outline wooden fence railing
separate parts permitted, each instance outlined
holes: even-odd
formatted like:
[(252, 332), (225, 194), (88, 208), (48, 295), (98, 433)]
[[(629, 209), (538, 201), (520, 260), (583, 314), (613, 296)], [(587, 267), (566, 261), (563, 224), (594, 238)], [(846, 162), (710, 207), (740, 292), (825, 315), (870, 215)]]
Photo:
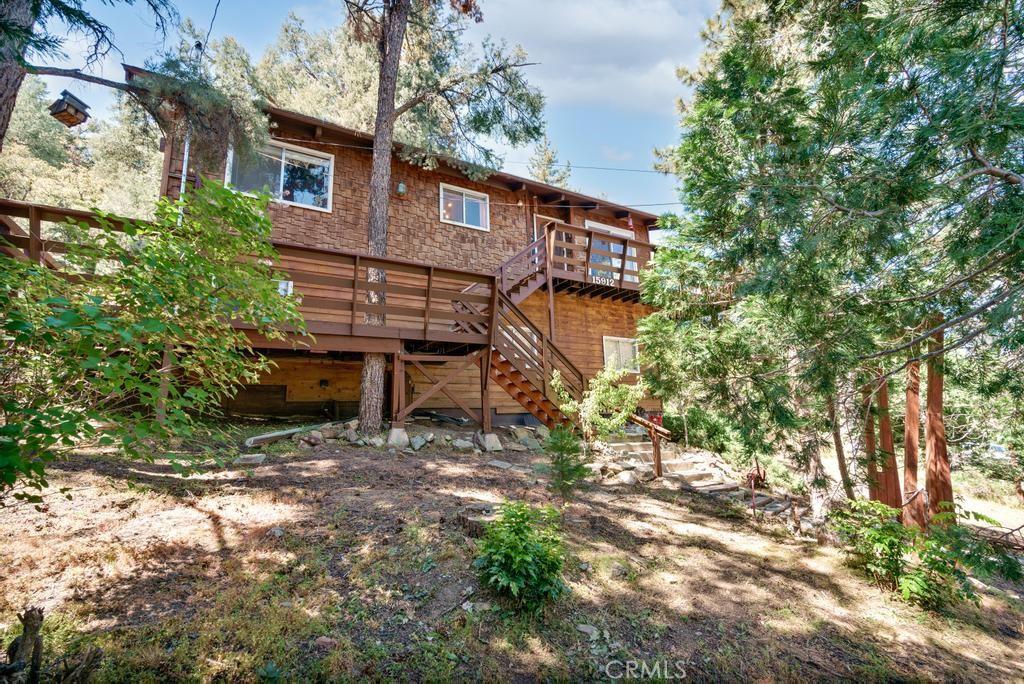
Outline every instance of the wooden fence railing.
[(494, 347), (504, 357), (537, 388), (541, 390), (550, 399), (554, 400), (551, 383), (555, 370), (560, 374), (566, 392), (574, 399), (581, 399), (586, 388), (586, 377), (554, 343), (503, 293), (499, 293)]
[[(496, 286), (495, 277), (460, 270), (424, 265), (413, 262), (274, 242), (281, 259), (281, 268), (289, 274), (295, 292), (302, 295), (302, 312), (312, 333), (350, 335), (479, 344), (488, 343), (492, 292)], [(365, 321), (368, 313), (382, 318), (382, 326), (369, 325)], [(384, 303), (368, 302), (367, 293), (383, 293)], [(371, 271), (384, 274), (383, 282), (371, 277)]]
[[(492, 296), (497, 286), (495, 276), (337, 250), (315, 248), (275, 241), (274, 245), (280, 257), (279, 267), (289, 279), (281, 282), (281, 290), (302, 296), (301, 309), (309, 331), (314, 334), (348, 335), (477, 344), (489, 344)], [(47, 239), (60, 234), (59, 225), (69, 221), (96, 229), (99, 225), (94, 215), (88, 212), (0, 199), (0, 253), (12, 258), (31, 259), (58, 269), (62, 267), (58, 255), (66, 252), (69, 245), (58, 239)], [(367, 295), (373, 292), (384, 294), (383, 302), (369, 302)], [(365, 321), (368, 314), (381, 318), (381, 326), (369, 325)], [(384, 275), (383, 282), (371, 276), (371, 271)], [(119, 225), (114, 220), (109, 227), (117, 231)]]
[(639, 274), (649, 261), (655, 246), (647, 242), (571, 225), (556, 221), (550, 221), (545, 224), (545, 231), (553, 234), (550, 266), (553, 277), (579, 281), (585, 283), (634, 290), (639, 289)]

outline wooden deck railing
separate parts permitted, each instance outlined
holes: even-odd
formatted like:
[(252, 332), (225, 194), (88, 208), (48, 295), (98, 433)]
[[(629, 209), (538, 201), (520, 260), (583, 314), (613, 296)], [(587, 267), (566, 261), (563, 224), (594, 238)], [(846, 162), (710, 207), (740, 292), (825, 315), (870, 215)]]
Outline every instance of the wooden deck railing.
[(555, 401), (550, 385), (556, 370), (561, 377), (563, 386), (570, 397), (580, 401), (586, 388), (586, 377), (554, 343), (503, 293), (499, 292), (494, 347), (504, 357), (537, 388), (543, 390), (544, 395)]
[(589, 284), (635, 290), (639, 289), (639, 275), (650, 259), (656, 246), (647, 242), (549, 220), (545, 225), (545, 230), (551, 240), (551, 269), (553, 277), (578, 281)]
[[(493, 295), (497, 288), (495, 276), (337, 250), (316, 248), (276, 241), (274, 245), (280, 256), (279, 268), (287, 274), (292, 291), (302, 297), (301, 310), (311, 334), (389, 338), (473, 344), (488, 344)], [(56, 269), (63, 268), (57, 255), (67, 252), (68, 246), (60, 240), (46, 237), (60, 235), (56, 225), (69, 221), (95, 228), (99, 226), (93, 213), (0, 199), (0, 252), (9, 257), (34, 260)], [(367, 292), (385, 293), (384, 303), (368, 303)], [(365, 324), (366, 314), (376, 314), (382, 318), (382, 327)], [(370, 270), (384, 273), (384, 282), (371, 281)], [(116, 220), (109, 228), (119, 229)], [(468, 329), (459, 323), (471, 324)]]
[[(295, 291), (302, 296), (302, 312), (312, 333), (377, 337), (396, 337), (400, 339), (478, 344), (488, 343), (492, 294), (497, 285), (494, 277), (466, 271), (425, 265), (408, 261), (274, 242), (281, 259), (281, 268), (288, 273)], [(384, 293), (385, 303), (376, 304), (367, 302), (367, 292)], [(366, 313), (383, 317), (383, 327), (365, 324)], [(370, 281), (370, 270), (383, 272), (384, 282)]]

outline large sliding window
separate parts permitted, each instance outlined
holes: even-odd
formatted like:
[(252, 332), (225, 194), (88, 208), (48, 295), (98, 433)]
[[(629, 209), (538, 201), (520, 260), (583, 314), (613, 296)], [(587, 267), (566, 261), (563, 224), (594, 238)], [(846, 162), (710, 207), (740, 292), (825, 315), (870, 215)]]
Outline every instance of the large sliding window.
[(288, 204), (323, 211), (331, 212), (333, 175), (333, 155), (277, 142), (272, 142), (260, 150), (244, 155), (229, 151), (226, 176), (226, 181), (236, 189), (245, 192), (267, 191), (275, 200)]

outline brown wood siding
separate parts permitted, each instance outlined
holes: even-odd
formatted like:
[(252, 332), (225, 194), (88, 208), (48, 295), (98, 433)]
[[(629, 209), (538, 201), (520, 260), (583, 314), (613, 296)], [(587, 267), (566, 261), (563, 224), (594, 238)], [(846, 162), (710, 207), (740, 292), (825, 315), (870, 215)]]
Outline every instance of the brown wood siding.
[[(393, 164), (392, 188), (402, 181), (408, 188), (405, 196), (392, 195), (388, 256), (437, 265), (489, 273), (532, 241), (535, 213), (580, 225), (587, 219), (628, 229), (629, 219), (616, 219), (612, 211), (599, 208), (595, 210), (547, 204), (524, 190), (514, 191), (496, 180), (479, 182), (470, 180), (445, 165), (429, 170), (397, 160)], [(325, 132), (319, 141), (312, 139), (309, 128), (281, 120), (272, 135), (290, 144), (334, 155), (333, 204), (331, 213), (283, 204), (271, 204), (270, 212), (274, 227), (274, 238), (307, 246), (365, 252), (367, 248), (368, 183), (371, 159), (370, 152), (352, 141)], [(490, 231), (482, 231), (440, 222), (439, 216), (440, 186), (441, 182), (488, 194), (490, 201)], [(181, 145), (168, 143), (167, 175), (161, 184), (171, 197), (176, 197), (180, 186), (182, 155)], [(190, 169), (190, 178), (200, 175), (223, 181), (225, 170), (222, 163), (218, 168)], [(638, 219), (632, 226), (637, 240), (646, 241), (650, 234)]]

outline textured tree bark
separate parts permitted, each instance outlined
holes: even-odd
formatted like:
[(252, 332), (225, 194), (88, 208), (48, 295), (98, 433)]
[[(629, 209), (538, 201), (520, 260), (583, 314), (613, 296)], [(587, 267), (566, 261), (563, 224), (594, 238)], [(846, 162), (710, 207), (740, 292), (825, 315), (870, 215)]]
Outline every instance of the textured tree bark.
[(870, 385), (865, 385), (862, 389), (864, 421), (864, 446), (869, 494), (869, 500), (879, 501), (879, 477), (876, 459), (876, 441), (871, 396), (872, 391)]
[[(926, 422), (925, 430), (927, 463), (926, 484), (928, 495), (929, 512), (934, 515), (950, 508), (943, 506), (943, 502), (953, 503), (950, 462), (948, 456), (943, 414), (943, 396), (944, 390), (943, 367), (943, 356), (939, 354), (930, 358), (927, 363)], [(929, 341), (929, 352), (934, 352), (942, 348), (944, 341), (944, 331), (938, 331)]]
[(837, 415), (836, 405), (834, 396), (827, 397), (827, 405), (828, 415), (830, 422), (834, 446), (840, 474), (841, 481), (846, 495), (848, 499), (852, 500), (856, 499), (853, 483), (850, 477), (841, 435), (840, 426)]
[(22, 627), (22, 633), (9, 644), (6, 651), (7, 665), (4, 669), (9, 671), (4, 675), (0, 675), (0, 680), (8, 684), (38, 683), (41, 670), (41, 662), (43, 646), (41, 631), (43, 620), (43, 609), (28, 607), (24, 612), (17, 615)]
[[(907, 502), (903, 510), (903, 521), (905, 525), (923, 529), (928, 521), (924, 503), (925, 497), (918, 490), (918, 464), (920, 448), (920, 366), (918, 361), (912, 361), (907, 368), (907, 377), (904, 428), (904, 497)], [(916, 350), (911, 353), (916, 355)]]
[[(393, 0), (386, 3), (381, 20), (381, 32), (379, 45), (380, 67), (369, 193), (368, 252), (374, 256), (386, 256), (389, 217), (392, 153), (395, 115), (395, 94), (402, 47), (411, 7), (411, 0)], [(381, 353), (365, 353), (362, 371), (359, 420), (361, 433), (368, 434), (379, 432), (382, 426), (386, 364), (386, 355)], [(378, 269), (368, 269), (367, 278), (371, 283), (385, 282), (385, 273)], [(367, 302), (372, 305), (385, 303), (384, 292), (368, 291)], [(380, 326), (384, 324), (383, 315), (366, 313), (365, 324)]]
[(878, 386), (877, 399), (879, 415), (879, 430), (880, 444), (883, 460), (880, 476), (880, 493), (881, 501), (892, 508), (900, 509), (903, 503), (898, 470), (894, 448), (894, 438), (889, 408), (887, 379), (882, 379)]
[[(13, 41), (8, 45), (0, 45), (0, 150), (1, 152), (18, 94), (26, 73), (20, 62), (25, 52), (25, 44), (21, 41)], [(31, 27), (35, 20), (32, 0), (5, 0), (0, 6), (0, 23), (27, 28)]]

